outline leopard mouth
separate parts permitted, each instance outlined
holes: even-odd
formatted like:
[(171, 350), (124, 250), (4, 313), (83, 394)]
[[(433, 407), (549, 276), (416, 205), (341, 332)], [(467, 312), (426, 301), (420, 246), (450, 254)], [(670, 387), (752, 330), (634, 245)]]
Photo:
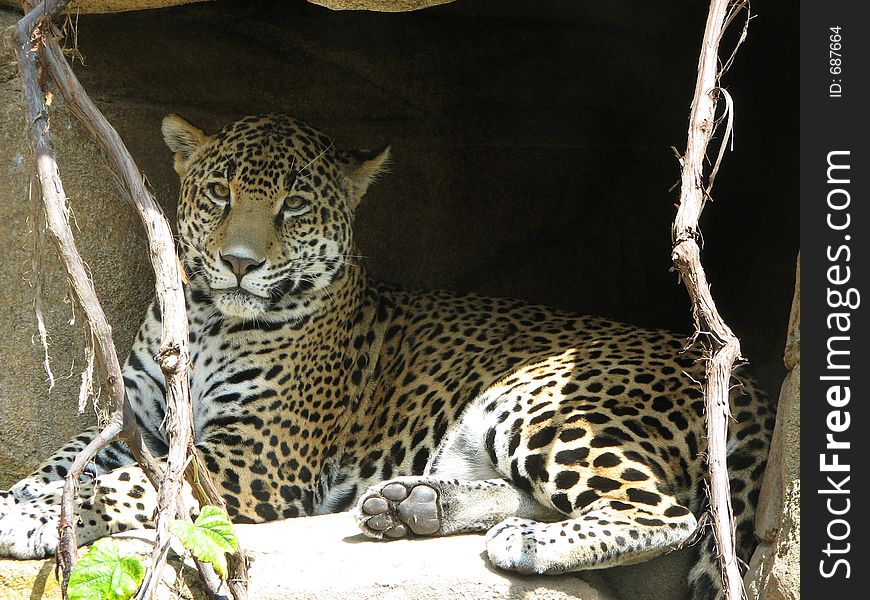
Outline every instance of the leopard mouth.
[(270, 307), (271, 303), (269, 299), (258, 296), (240, 287), (226, 289), (211, 289), (212, 303), (225, 315), (245, 319), (255, 318), (267, 311)]
[(273, 297), (268, 289), (264, 291), (258, 290), (256, 286), (252, 285), (245, 285), (250, 282), (243, 280), (235, 285), (223, 283), (216, 285), (209, 281), (208, 284), (210, 294), (214, 297), (225, 296), (229, 299), (238, 298), (238, 299), (251, 298), (268, 301)]
[(211, 288), (211, 293), (214, 298), (222, 298), (228, 301), (232, 301), (236, 300), (241, 301), (248, 299), (265, 299), (241, 287), (236, 287), (232, 288)]
[(293, 312), (313, 294), (316, 295), (321, 288), (328, 287), (335, 280), (336, 276), (344, 272), (343, 267), (327, 275), (321, 273), (319, 277), (313, 277), (307, 271), (292, 271), (285, 273), (281, 279), (273, 282), (268, 288), (248, 289), (243, 278), (239, 285), (226, 286), (227, 281), (213, 285), (208, 279), (204, 281), (211, 304), (225, 316), (239, 318), (245, 320), (257, 320), (275, 318), (281, 320), (288, 309)]
[(266, 296), (254, 293), (241, 286), (229, 288), (210, 288), (210, 294), (214, 305), (225, 315), (247, 319), (258, 318), (269, 312), (279, 308), (289, 302), (294, 303), (304, 296), (315, 287), (312, 282), (304, 278), (287, 278), (269, 288)]

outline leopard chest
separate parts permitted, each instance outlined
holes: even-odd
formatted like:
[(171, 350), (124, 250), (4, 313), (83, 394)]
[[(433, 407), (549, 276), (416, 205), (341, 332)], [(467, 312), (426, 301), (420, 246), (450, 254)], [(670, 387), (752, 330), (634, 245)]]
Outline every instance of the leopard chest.
[(212, 335), (193, 335), (191, 347), (191, 388), (197, 444), (203, 449), (208, 467), (215, 475), (235, 513), (259, 520), (310, 513), (318, 477), (334, 443), (350, 392), (342, 367), (345, 360), (343, 352), (326, 346), (323, 339), (293, 335), (297, 330), (287, 324), (265, 329), (224, 324), (207, 332)]

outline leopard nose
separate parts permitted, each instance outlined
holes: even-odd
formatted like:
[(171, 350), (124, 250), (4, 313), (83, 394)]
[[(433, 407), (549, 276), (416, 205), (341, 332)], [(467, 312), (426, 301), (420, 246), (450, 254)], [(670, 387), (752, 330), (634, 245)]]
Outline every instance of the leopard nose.
[(263, 265), (265, 260), (258, 261), (248, 257), (238, 256), (231, 254), (220, 254), (221, 260), (229, 266), (239, 281), (249, 272)]

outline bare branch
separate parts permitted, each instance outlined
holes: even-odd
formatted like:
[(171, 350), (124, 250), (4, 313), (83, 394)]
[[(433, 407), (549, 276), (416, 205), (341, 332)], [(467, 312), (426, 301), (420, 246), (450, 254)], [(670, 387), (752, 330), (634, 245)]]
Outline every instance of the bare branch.
[[(68, 2), (63, 0), (48, 1), (33, 9), (19, 21), (17, 34), (19, 70), (26, 107), (30, 134), (43, 201), (43, 209), (47, 226), (59, 254), (75, 297), (85, 316), (116, 411), (120, 411), (124, 401), (124, 389), (119, 362), (111, 334), (111, 328), (102, 309), (84, 263), (76, 248), (72, 232), (67, 218), (66, 199), (56, 161), (49, 125), (49, 120), (41, 87), (37, 54), (44, 40), (40, 23), (43, 18), (50, 19), (59, 13)], [(77, 460), (68, 473), (65, 482), (65, 500), (62, 504), (59, 528), (58, 566), (63, 572), (64, 589), (77, 555), (74, 522), (73, 501), (77, 492), (79, 477), (86, 461)]]
[[(125, 440), (136, 460), (155, 489), (159, 489), (163, 476), (163, 470), (157, 460), (147, 448), (138, 429)], [(205, 588), (211, 598), (223, 598), (221, 579), (210, 564), (195, 560), (198, 569)], [(177, 518), (190, 520), (191, 508), (185, 505), (182, 497), (179, 503)], [(208, 497), (203, 496), (199, 498), (200, 505), (209, 503), (214, 504)], [(124, 417), (128, 421), (135, 421), (127, 406)], [(234, 595), (237, 600), (245, 598), (246, 585), (241, 595)], [(222, 496), (219, 501), (223, 502)], [(232, 575), (232, 568), (229, 573)]]
[(747, 37), (749, 24), (752, 18), (750, 4), (748, 0), (740, 0), (733, 3), (723, 26), (723, 32), (728, 29), (741, 11), (745, 10), (745, 20), (739, 37), (729, 57), (722, 66), (717, 77), (721, 77), (731, 66), (739, 48)]
[[(730, 0), (711, 0), (708, 16), (700, 53), (697, 78), (690, 117), (686, 151), (681, 162), (681, 190), (680, 201), (672, 230), (673, 248), (672, 259), (690, 296), (697, 337), (701, 331), (710, 333), (703, 338), (710, 359), (706, 364), (706, 383), (704, 387), (707, 420), (708, 456), (711, 513), (727, 600), (739, 600), (745, 597), (735, 547), (734, 521), (731, 507), (726, 455), (728, 420), (730, 416), (729, 391), (732, 367), (741, 354), (739, 341), (721, 317), (712, 298), (709, 284), (700, 261), (699, 241), (701, 237), (698, 222), (730, 134), (733, 117), (733, 107), (728, 96), (728, 131), (723, 138), (718, 159), (705, 189), (703, 182), (703, 167), (706, 150), (716, 125), (716, 101), (721, 92), (718, 79), (723, 74), (725, 67), (720, 71), (718, 63), (718, 48), (726, 22), (730, 22), (746, 2), (739, 1), (729, 10)], [(744, 27), (741, 40), (747, 35)]]
[[(182, 278), (168, 221), (148, 188), (145, 180), (116, 131), (89, 98), (65, 59), (60, 48), (54, 38), (48, 38), (43, 50), (46, 63), (69, 107), (90, 131), (107, 156), (125, 194), (139, 215), (147, 234), (155, 275), (156, 295), (162, 318), (161, 349), (157, 356), (166, 382), (166, 433), (170, 448), (160, 488), (157, 534), (157, 544), (154, 549), (152, 572), (159, 573), (166, 556), (169, 541), (168, 524), (178, 514), (190, 515), (180, 505), (180, 493), (189, 455), (194, 456), (193, 463), (202, 465), (193, 446), (193, 419), (189, 394), (188, 368), (189, 364), (188, 333)], [(200, 502), (224, 507), (222, 496), (208, 478), (208, 471), (200, 467), (198, 482), (208, 481), (207, 493), (200, 497)], [(230, 560), (230, 576), (247, 581), (245, 561), (240, 554)], [(237, 600), (245, 598), (245, 586), (230, 585)], [(137, 597), (146, 598), (150, 592), (144, 586)]]
[(183, 290), (169, 225), (161, 209), (145, 186), (144, 180), (117, 133), (86, 96), (53, 37), (47, 36), (43, 48), (43, 55), (51, 73), (71, 109), (93, 134), (111, 162), (125, 196), (130, 199), (145, 227), (151, 251), (151, 258), (155, 273), (157, 302), (162, 316), (162, 337), (158, 358), (166, 383), (166, 412), (165, 427), (169, 450), (159, 492), (157, 523), (157, 541), (145, 582), (136, 598), (154, 598), (157, 582), (153, 575), (160, 573), (165, 562), (170, 540), (168, 525), (179, 513), (179, 501), (187, 455), (192, 448), (193, 423), (189, 397), (187, 336), (188, 332)]
[[(75, 298), (81, 306), (112, 396), (114, 411), (107, 426), (77, 457), (65, 480), (59, 532), (58, 567), (63, 573), (64, 595), (70, 571), (76, 559), (76, 547), (73, 506), (82, 469), (98, 451), (122, 432), (153, 484), (160, 480), (156, 544), (146, 582), (139, 591), (137, 598), (154, 598), (158, 578), (152, 575), (161, 572), (169, 544), (168, 523), (177, 516), (189, 516), (188, 507), (183, 506), (180, 493), (188, 455), (194, 452), (192, 437), (192, 412), (189, 400), (187, 326), (183, 288), (170, 227), (159, 206), (146, 188), (146, 183), (117, 133), (89, 99), (67, 63), (55, 39), (45, 29), (69, 1), (47, 0), (36, 7), (28, 0), (31, 10), (18, 22), (18, 60), (47, 225), (67, 271)], [(148, 236), (152, 262), (155, 272), (157, 301), (162, 315), (162, 339), (158, 358), (166, 381), (167, 416), (165, 424), (170, 451), (163, 472), (147, 451), (135, 429), (135, 421), (125, 406), (123, 380), (108, 321), (102, 310), (85, 266), (76, 248), (68, 220), (64, 194), (53, 148), (37, 59), (40, 52), (71, 109), (89, 129), (108, 157), (123, 191), (140, 216)], [(209, 566), (199, 565), (207, 586), (216, 594), (215, 573)], [(213, 486), (208, 490), (216, 495), (210, 502), (222, 505), (222, 499)], [(245, 566), (240, 553), (234, 562)], [(245, 598), (243, 587), (236, 598)]]
[(67, 476), (64, 482), (62, 498), (62, 508), (59, 525), (60, 540), (72, 540), (72, 543), (65, 546), (59, 545), (54, 575), (58, 576), (58, 572), (62, 573), (63, 595), (67, 596), (66, 588), (70, 572), (76, 561), (75, 522), (74, 502), (77, 495), (79, 477), (87, 465), (96, 455), (103, 448), (116, 438), (121, 432), (123, 428), (123, 420), (120, 413), (114, 412), (104, 429), (100, 431), (76, 457), (70, 467), (68, 472), (76, 474), (75, 478)]

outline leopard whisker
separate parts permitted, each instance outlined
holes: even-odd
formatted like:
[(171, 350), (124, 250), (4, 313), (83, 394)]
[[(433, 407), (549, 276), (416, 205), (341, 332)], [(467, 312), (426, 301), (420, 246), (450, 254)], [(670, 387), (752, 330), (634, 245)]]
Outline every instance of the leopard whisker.
[(333, 141), (332, 138), (326, 148), (319, 154), (301, 169), (298, 173), (298, 176), (302, 174), (313, 164), (318, 160), (324, 156), (333, 146)]

